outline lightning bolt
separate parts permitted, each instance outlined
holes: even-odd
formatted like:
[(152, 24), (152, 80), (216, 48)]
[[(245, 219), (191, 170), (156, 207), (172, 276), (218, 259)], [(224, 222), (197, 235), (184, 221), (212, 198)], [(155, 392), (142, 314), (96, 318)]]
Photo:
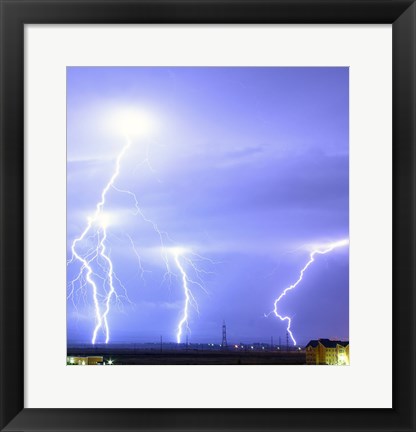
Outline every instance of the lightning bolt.
[(179, 253), (174, 251), (174, 256), (175, 262), (182, 276), (182, 281), (185, 299), (182, 317), (179, 322), (176, 337), (178, 345), (181, 340), (182, 330), (183, 332), (183, 326), (186, 324), (187, 329), (189, 330), (188, 319), (188, 314), (189, 304), (192, 298), (192, 294), (189, 288), (187, 275), (179, 259)]
[(291, 330), (291, 318), (287, 316), (283, 316), (279, 314), (277, 310), (277, 306), (281, 299), (290, 291), (296, 288), (300, 283), (303, 279), (304, 274), (311, 265), (315, 260), (315, 255), (323, 255), (329, 253), (335, 249), (345, 246), (349, 244), (349, 239), (344, 239), (339, 241), (338, 241), (317, 249), (315, 249), (310, 253), (309, 260), (301, 270), (298, 279), (292, 284), (283, 290), (279, 297), (275, 300), (274, 304), (274, 308), (269, 314), (265, 314), (265, 317), (268, 317), (272, 313), (278, 318), (282, 321), (287, 321), (287, 327), (286, 329), (292, 340), (295, 347), (297, 343), (295, 339)]
[[(181, 338), (185, 327), (188, 332), (190, 331), (188, 319), (189, 319), (189, 310), (192, 306), (199, 315), (199, 308), (195, 297), (190, 287), (192, 285), (199, 286), (207, 295), (208, 293), (204, 287), (201, 274), (214, 274), (212, 272), (199, 268), (191, 257), (195, 257), (201, 261), (208, 261), (212, 264), (215, 264), (215, 262), (200, 255), (187, 251), (182, 248), (173, 248), (172, 252), (174, 259), (174, 261), (181, 275), (181, 284), (184, 296), (184, 304), (179, 322), (177, 326), (176, 340), (178, 344), (181, 343)], [(184, 267), (183, 262), (184, 262), (193, 270), (190, 270), (194, 273), (195, 277), (191, 277)]]
[[(164, 278), (170, 278), (171, 274), (167, 252), (165, 246), (165, 239), (170, 239), (167, 234), (159, 229), (156, 223), (146, 217), (140, 207), (136, 196), (133, 192), (116, 187), (115, 183), (121, 171), (121, 163), (132, 143), (130, 138), (126, 134), (126, 143), (122, 148), (116, 159), (114, 172), (101, 192), (101, 197), (96, 206), (93, 216), (87, 219), (88, 223), (81, 235), (73, 240), (71, 247), (72, 256), (67, 265), (76, 261), (80, 263), (80, 269), (78, 275), (68, 284), (71, 288), (68, 296), (75, 304), (74, 297), (79, 291), (83, 291), (87, 285), (91, 287), (96, 322), (93, 332), (91, 342), (94, 346), (97, 340), (97, 336), (100, 329), (104, 331), (106, 345), (110, 339), (110, 331), (108, 320), (112, 301), (114, 297), (119, 300), (121, 296), (117, 292), (114, 281), (125, 291), (123, 297), (128, 300), (127, 292), (114, 270), (114, 266), (107, 249), (108, 229), (109, 222), (104, 211), (107, 201), (108, 192), (112, 189), (120, 193), (124, 193), (130, 196), (134, 202), (133, 215), (139, 215), (145, 222), (150, 224), (159, 237), (161, 245), (161, 253), (166, 269)], [(130, 236), (127, 235), (134, 253), (138, 259), (141, 278), (143, 278), (144, 269), (143, 269), (140, 256)], [(97, 277), (103, 281), (102, 290), (105, 294), (101, 293), (96, 281)], [(95, 264), (99, 267), (103, 276), (94, 271)], [(93, 243), (85, 253), (85, 246)], [(79, 284), (78, 290), (74, 289), (77, 283)], [(147, 154), (145, 163), (149, 163)]]
[[(95, 308), (96, 323), (91, 342), (95, 345), (98, 331), (104, 324), (105, 330), (105, 340), (107, 344), (110, 338), (107, 317), (109, 311), (112, 295), (116, 292), (113, 282), (113, 268), (112, 261), (106, 253), (105, 242), (107, 235), (107, 227), (108, 223), (103, 215), (103, 211), (108, 192), (119, 175), (121, 162), (125, 154), (131, 145), (131, 140), (126, 136), (126, 142), (116, 159), (115, 169), (113, 174), (101, 193), (101, 200), (97, 203), (95, 212), (92, 217), (88, 218), (88, 222), (86, 227), (79, 237), (74, 240), (71, 247), (72, 256), (69, 262), (70, 263), (77, 259), (81, 264), (81, 270), (76, 278), (81, 278), (85, 270), (86, 274), (86, 282), (92, 287), (94, 308)], [(88, 235), (93, 231), (95, 225), (98, 225), (93, 237), (101, 235), (101, 241), (98, 241), (93, 259), (100, 257), (107, 263), (106, 278), (109, 288), (105, 302), (105, 310), (102, 315), (99, 300), (98, 288), (93, 278), (93, 268), (91, 262), (87, 257), (77, 250), (78, 244), (85, 240)]]

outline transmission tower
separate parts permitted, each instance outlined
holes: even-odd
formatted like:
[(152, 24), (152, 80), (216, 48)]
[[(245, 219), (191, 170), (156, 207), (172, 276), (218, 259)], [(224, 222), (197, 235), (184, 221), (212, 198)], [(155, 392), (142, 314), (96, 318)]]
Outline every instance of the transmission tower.
[(226, 349), (228, 345), (227, 344), (226, 330), (226, 326), (225, 321), (223, 321), (222, 330), (222, 343), (221, 345), (222, 349)]

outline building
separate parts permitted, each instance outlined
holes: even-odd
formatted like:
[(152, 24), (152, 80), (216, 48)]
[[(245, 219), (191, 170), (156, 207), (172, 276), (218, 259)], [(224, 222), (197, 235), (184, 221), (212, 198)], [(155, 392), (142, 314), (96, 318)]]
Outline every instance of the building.
[(103, 357), (101, 356), (90, 356), (86, 357), (67, 357), (67, 364), (72, 365), (102, 365), (103, 363)]
[(312, 340), (307, 344), (305, 349), (306, 355), (306, 364), (323, 365), (349, 365), (349, 341), (340, 341), (325, 339), (320, 339), (318, 340)]

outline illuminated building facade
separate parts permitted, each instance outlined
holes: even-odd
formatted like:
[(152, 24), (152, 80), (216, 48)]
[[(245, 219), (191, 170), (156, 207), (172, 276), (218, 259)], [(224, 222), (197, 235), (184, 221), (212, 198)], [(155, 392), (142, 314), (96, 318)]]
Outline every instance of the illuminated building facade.
[(103, 363), (103, 357), (101, 356), (90, 356), (86, 357), (67, 357), (67, 364), (72, 365), (102, 365)]
[(340, 341), (325, 339), (320, 339), (318, 340), (312, 340), (307, 344), (305, 349), (306, 355), (306, 364), (323, 365), (349, 365), (349, 341)]

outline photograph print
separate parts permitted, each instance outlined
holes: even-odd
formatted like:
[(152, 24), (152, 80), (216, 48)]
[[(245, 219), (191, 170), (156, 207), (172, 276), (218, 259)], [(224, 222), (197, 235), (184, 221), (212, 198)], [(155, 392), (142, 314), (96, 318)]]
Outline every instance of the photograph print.
[(316, 365), (349, 366), (349, 68), (343, 67), (67, 67), (67, 284), (66, 288), (67, 366), (176, 365)]

